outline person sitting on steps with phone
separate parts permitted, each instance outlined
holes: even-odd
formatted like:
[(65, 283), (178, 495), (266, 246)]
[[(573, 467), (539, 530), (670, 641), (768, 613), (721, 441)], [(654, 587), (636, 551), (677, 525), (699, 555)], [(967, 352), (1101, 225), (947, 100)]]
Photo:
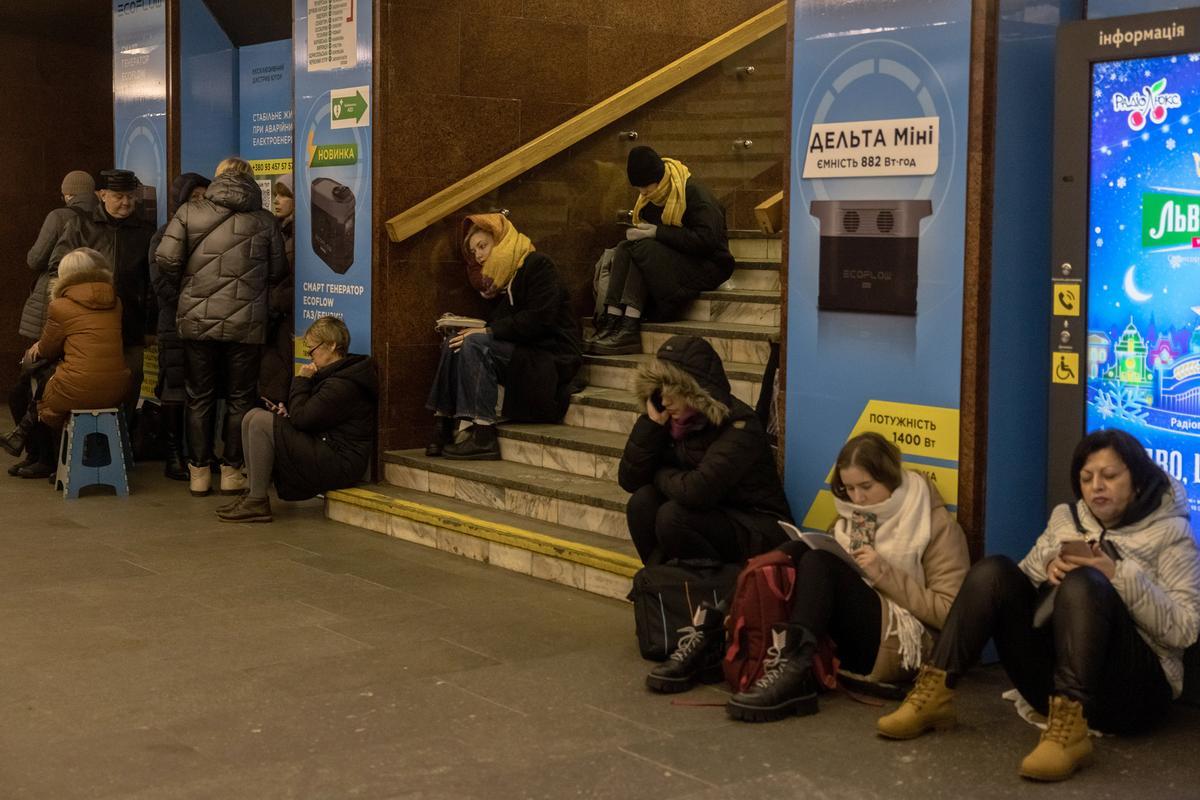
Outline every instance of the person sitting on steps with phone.
[(658, 350), (655, 359), (638, 371), (635, 390), (645, 410), (633, 426), (617, 471), (620, 486), (632, 494), (627, 505), (628, 528), (642, 563), (649, 565), (676, 559), (704, 559), (736, 564), (781, 544), (786, 537), (778, 521), (791, 521), (790, 511), (766, 434), (754, 409), (733, 396), (720, 358), (704, 338), (675, 335)]
[[(485, 326), (464, 328), (443, 340), (440, 359), (426, 407), (435, 413), (435, 431), (425, 454), (461, 460), (499, 460), (500, 452), (495, 426), (502, 419), (518, 422), (553, 423), (563, 419), (572, 393), (582, 387), (577, 378), (582, 364), (581, 329), (555, 262), (537, 250), (501, 213), (472, 215), (465, 218), (462, 246), (471, 285), (485, 299), (499, 298)], [(453, 439), (460, 420), (471, 424), (457, 442)]]
[(641, 353), (640, 325), (643, 316), (666, 321), (678, 319), (687, 305), (703, 291), (715, 290), (732, 275), (735, 261), (728, 248), (724, 209), (711, 190), (692, 177), (688, 167), (675, 159), (660, 157), (651, 147), (639, 146), (631, 149), (627, 161), (627, 179), (639, 192), (625, 241), (616, 246), (602, 313), (594, 333), (586, 343), (588, 352), (598, 355)]
[(327, 316), (316, 319), (304, 334), (304, 347), (312, 362), (304, 365), (291, 382), (288, 402), (278, 404), (264, 397), (265, 408), (253, 408), (242, 417), (241, 432), (247, 467), (248, 487), (236, 500), (217, 509), (218, 518), (226, 522), (269, 522), (273, 519), (267, 491), (273, 480), (281, 500), (295, 501), (356, 484), (362, 479), (373, 457), (377, 398), (377, 382), (372, 361), (369, 356), (349, 354), (350, 334), (344, 323), (336, 317)]
[(1200, 632), (1200, 555), (1190, 527), (1187, 491), (1153, 462), (1140, 442), (1121, 430), (1100, 430), (1087, 435), (1075, 448), (1069, 474), (1076, 502), (1056, 506), (1043, 533), (1019, 564), (1004, 556), (992, 555), (973, 565), (949, 614), (932, 657), (922, 668), (914, 687), (897, 710), (877, 720), (878, 734), (891, 739), (911, 739), (931, 729), (952, 727), (956, 723), (955, 688), (992, 638), (1002, 663), (1022, 698), (1048, 721), (1036, 748), (1020, 763), (1020, 776), (1050, 782), (1069, 778), (1093, 753), (1088, 729), (1119, 733), (1142, 731), (1162, 721), (1183, 683), (1182, 655)]

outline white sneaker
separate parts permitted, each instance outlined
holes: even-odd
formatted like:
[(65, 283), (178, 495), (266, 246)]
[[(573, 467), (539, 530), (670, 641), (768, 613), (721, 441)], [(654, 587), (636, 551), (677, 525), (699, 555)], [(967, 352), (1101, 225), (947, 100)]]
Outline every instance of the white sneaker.
[(189, 479), (189, 491), (194, 496), (205, 496), (209, 494), (211, 490), (211, 470), (208, 465), (198, 466), (188, 463)]
[(247, 486), (247, 480), (240, 467), (234, 467), (229, 465), (221, 464), (220, 487), (220, 493), (223, 495), (234, 495), (243, 491)]

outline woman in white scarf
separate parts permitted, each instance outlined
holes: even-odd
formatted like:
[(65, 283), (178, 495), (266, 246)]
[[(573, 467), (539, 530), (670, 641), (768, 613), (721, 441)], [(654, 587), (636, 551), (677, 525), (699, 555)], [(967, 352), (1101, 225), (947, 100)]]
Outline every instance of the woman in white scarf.
[(831, 481), (838, 517), (831, 533), (849, 558), (796, 541), (783, 545), (797, 566), (791, 623), (774, 626), (772, 656), (761, 679), (748, 690), (732, 697), (726, 708), (732, 718), (748, 721), (765, 721), (816, 711), (817, 686), (811, 667), (817, 641), (826, 635), (833, 641), (842, 670), (874, 682), (898, 681), (913, 675), (931, 649), (934, 633), (939, 630), (970, 565), (965, 538), (934, 486), (924, 476), (903, 467), (899, 450), (877, 433), (866, 433), (850, 439), (839, 454)]

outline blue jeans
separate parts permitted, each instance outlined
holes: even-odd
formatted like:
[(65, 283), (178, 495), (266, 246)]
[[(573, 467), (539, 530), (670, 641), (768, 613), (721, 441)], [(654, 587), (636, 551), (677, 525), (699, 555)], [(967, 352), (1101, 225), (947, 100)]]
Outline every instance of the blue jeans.
[(449, 349), (448, 340), (443, 341), (439, 364), (426, 405), (428, 409), (444, 416), (493, 423), (499, 420), (500, 413), (499, 386), (503, 383), (506, 369), (512, 358), (515, 347), (511, 342), (497, 340), (490, 334), (479, 333), (466, 337), (460, 350), (456, 351)]

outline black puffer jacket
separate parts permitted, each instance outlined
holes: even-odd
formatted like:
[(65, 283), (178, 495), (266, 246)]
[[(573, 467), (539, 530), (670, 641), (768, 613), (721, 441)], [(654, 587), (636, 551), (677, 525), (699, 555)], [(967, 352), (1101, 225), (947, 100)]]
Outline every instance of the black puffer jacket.
[(180, 275), (177, 321), (181, 339), (261, 344), (266, 340), (268, 317), (268, 294), (271, 287), (283, 280), (287, 270), (284, 246), (272, 213), (262, 208), (261, 190), (251, 177), (228, 171), (214, 179), (202, 199), (182, 206), (168, 225), (156, 252), (156, 262), (166, 275)]
[(719, 509), (735, 524), (744, 552), (750, 557), (765, 552), (787, 540), (777, 521), (792, 519), (772, 452), (758, 416), (750, 406), (733, 397), (721, 360), (707, 341), (696, 337), (674, 336), (659, 349), (656, 359), (639, 372), (636, 391), (642, 406), (655, 390), (680, 397), (702, 414), (698, 426), (676, 441), (671, 437), (669, 425), (658, 425), (645, 414), (639, 417), (629, 437), (618, 469), (619, 485), (631, 493), (651, 483), (669, 499), (693, 509)]
[(515, 422), (558, 422), (565, 415), (570, 399), (570, 391), (582, 363), (582, 339), (579, 319), (572, 311), (568, 293), (553, 261), (538, 251), (528, 255), (506, 291), (500, 294), (498, 304), (489, 318), (488, 325), (496, 339), (514, 343), (516, 347), (505, 377), (504, 417)]
[(275, 483), (280, 499), (301, 500), (328, 491), (353, 485), (361, 480), (372, 457), (375, 432), (377, 385), (373, 362), (368, 356), (349, 355), (315, 372), (312, 378), (297, 376), (292, 380), (287, 417), (275, 417), (274, 436), (276, 446)]
[[(167, 227), (163, 225), (152, 237), (148, 250), (150, 278), (157, 301), (157, 320), (159, 383), (157, 390), (159, 397), (173, 389), (182, 390), (186, 376), (185, 358), (177, 326), (177, 310), (179, 294), (179, 284), (177, 276), (166, 276), (156, 262), (155, 255)], [(172, 183), (173, 207), (177, 209), (187, 204), (194, 188), (210, 185), (206, 178), (196, 173), (183, 173), (175, 178)]]
[(19, 325), (19, 335), (35, 340), (39, 338), (45, 323), (50, 291), (50, 284), (55, 274), (50, 268), (51, 258), (55, 247), (73, 219), (81, 216), (81, 221), (89, 220), (94, 215), (98, 199), (94, 193), (90, 192), (74, 196), (64, 207), (52, 210), (45, 219), (35, 243), (27, 255), (27, 263), (36, 276), (23, 309)]

